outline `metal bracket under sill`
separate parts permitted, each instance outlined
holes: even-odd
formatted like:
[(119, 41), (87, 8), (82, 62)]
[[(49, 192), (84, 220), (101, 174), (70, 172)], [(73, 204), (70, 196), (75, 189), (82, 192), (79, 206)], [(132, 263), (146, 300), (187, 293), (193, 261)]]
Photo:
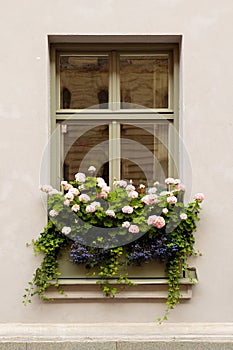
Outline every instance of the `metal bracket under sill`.
[[(59, 286), (63, 293), (59, 293), (58, 289), (53, 285), (49, 287), (45, 294), (50, 299), (60, 301), (82, 299), (163, 299), (167, 297), (168, 289), (168, 279), (164, 278), (153, 279), (133, 278), (129, 280), (135, 285), (131, 286), (128, 286), (124, 284), (119, 284), (114, 280), (109, 281), (112, 285), (117, 287), (118, 291), (114, 298), (108, 298), (103, 293), (100, 285), (96, 284), (97, 279), (80, 279), (59, 279), (60, 286)], [(198, 283), (197, 273), (195, 268), (189, 268), (189, 276), (180, 279), (180, 287), (181, 299), (190, 299), (192, 296), (192, 286)]]

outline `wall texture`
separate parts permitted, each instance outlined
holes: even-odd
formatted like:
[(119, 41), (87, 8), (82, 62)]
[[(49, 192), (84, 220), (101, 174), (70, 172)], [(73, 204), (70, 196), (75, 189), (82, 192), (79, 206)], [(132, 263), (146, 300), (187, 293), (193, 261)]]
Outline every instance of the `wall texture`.
[(206, 197), (197, 234), (197, 246), (204, 255), (192, 263), (198, 268), (199, 283), (194, 289), (193, 299), (183, 303), (171, 313), (169, 322), (233, 322), (233, 302), (232, 258), (233, 238), (232, 230), (233, 186), (233, 166), (232, 151), (233, 147), (232, 94), (233, 68), (232, 27), (233, 5), (232, 0), (195, 0), (148, 0), (143, 2), (130, 0), (61, 0), (19, 1), (9, 0), (2, 5), (0, 28), (1, 51), (0, 62), (0, 110), (1, 132), (0, 142), (1, 156), (1, 180), (0, 203), (1, 233), (0, 238), (1, 302), (0, 323), (41, 323), (152, 322), (163, 312), (164, 305), (155, 301), (80, 301), (72, 303), (46, 304), (35, 298), (31, 306), (25, 308), (21, 303), (23, 291), (37, 264), (31, 249), (25, 247), (25, 243), (37, 236), (47, 220), (39, 192), (41, 159), (49, 137), (49, 71), (48, 36), (67, 35), (182, 35), (181, 54), (181, 102), (180, 106), (181, 134), (191, 162), (192, 174), (187, 170), (186, 161), (182, 162), (183, 181), (192, 183), (191, 193), (204, 192)]

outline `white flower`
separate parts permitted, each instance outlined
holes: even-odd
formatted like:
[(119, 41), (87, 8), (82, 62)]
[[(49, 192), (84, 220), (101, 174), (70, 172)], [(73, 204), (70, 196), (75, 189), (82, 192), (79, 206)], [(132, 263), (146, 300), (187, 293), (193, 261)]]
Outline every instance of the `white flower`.
[(155, 194), (157, 192), (157, 188), (155, 187), (151, 187), (150, 189), (149, 187), (148, 193), (151, 194)]
[(174, 178), (167, 178), (166, 180), (165, 178), (165, 183), (168, 185), (173, 185), (175, 183), (174, 180), (175, 182)]
[(168, 209), (167, 208), (163, 208), (162, 212), (166, 215), (168, 213)]
[(111, 190), (110, 186), (105, 186), (107, 185), (103, 186), (104, 187), (101, 186), (103, 192), (109, 193)]
[(129, 230), (127, 230), (131, 233), (139, 233), (139, 227), (136, 225), (130, 225)]
[(76, 212), (80, 210), (80, 206), (78, 204), (74, 204), (71, 209), (72, 209), (72, 211)]
[(180, 216), (181, 221), (182, 220), (186, 220), (187, 219), (187, 215), (185, 213), (181, 213)]
[(85, 174), (83, 173), (77, 173), (76, 175), (75, 173), (75, 178), (77, 182), (83, 182), (81, 183), (85, 182), (86, 178)]
[(126, 186), (126, 190), (127, 192), (132, 191), (136, 190), (135, 189), (135, 185), (134, 187), (132, 184), (130, 184)]
[(173, 204), (177, 203), (177, 198), (176, 197), (171, 195), (171, 197), (170, 195), (167, 199), (167, 201), (169, 204)]
[(75, 196), (76, 196), (80, 193), (78, 189), (74, 187), (73, 187), (69, 189), (69, 192)]
[(103, 187), (107, 186), (107, 185), (104, 179), (100, 177), (97, 177), (97, 183), (98, 187), (102, 188)]
[(70, 201), (67, 199), (64, 201), (64, 205), (69, 206), (70, 205)]
[(95, 201), (90, 204), (96, 208), (101, 207), (101, 206), (100, 202)]
[(138, 197), (138, 192), (136, 191), (129, 191), (128, 193), (128, 197), (133, 199)]
[(115, 212), (112, 210), (106, 210), (106, 215), (113, 217), (115, 217)]
[(64, 185), (64, 189), (67, 191), (68, 191), (74, 187), (70, 184), (68, 183)]
[(74, 195), (69, 191), (67, 194), (66, 193), (64, 197), (69, 200), (72, 201), (74, 199)]
[(53, 187), (49, 185), (42, 185), (41, 187), (40, 185), (40, 190), (43, 192), (47, 193), (47, 194), (51, 192), (53, 189)]
[(71, 227), (64, 226), (62, 229), (62, 233), (66, 235), (68, 235), (71, 231)]
[(82, 194), (79, 196), (79, 200), (85, 202), (86, 202), (90, 201), (90, 197), (86, 194)]
[(130, 206), (125, 206), (122, 208), (122, 212), (128, 214), (134, 213), (133, 212), (133, 208)]
[(168, 191), (161, 191), (160, 194), (160, 196), (163, 196), (172, 195), (172, 192)]
[(51, 217), (55, 217), (58, 216), (59, 213), (58, 212), (54, 210), (50, 210), (49, 213), (49, 214)]
[(96, 170), (97, 169), (93, 166), (90, 166), (88, 169), (89, 172), (95, 172)]
[(153, 185), (156, 186), (154, 187), (159, 186), (159, 182), (157, 180), (156, 183), (155, 181)]
[(62, 193), (55, 189), (53, 189), (47, 194), (50, 196), (57, 194), (62, 194)]
[(198, 201), (203, 201), (204, 199), (204, 194), (202, 193), (198, 193), (194, 196), (194, 200), (195, 199)]
[(145, 187), (145, 185), (144, 184), (140, 184), (139, 187), (140, 189), (144, 189)]
[(127, 185), (127, 182), (124, 180), (117, 180), (119, 181), (114, 181), (114, 185), (118, 187), (124, 187), (124, 189)]
[(87, 205), (86, 210), (87, 213), (91, 213), (95, 212), (96, 209), (97, 208), (92, 205)]
[(179, 179), (174, 179), (174, 184), (175, 184), (177, 185), (181, 183), (181, 180)]
[(122, 227), (127, 228), (131, 227), (130, 226), (130, 222), (128, 221), (126, 221), (122, 223)]
[(67, 185), (69, 183), (66, 181), (61, 181), (61, 186)]

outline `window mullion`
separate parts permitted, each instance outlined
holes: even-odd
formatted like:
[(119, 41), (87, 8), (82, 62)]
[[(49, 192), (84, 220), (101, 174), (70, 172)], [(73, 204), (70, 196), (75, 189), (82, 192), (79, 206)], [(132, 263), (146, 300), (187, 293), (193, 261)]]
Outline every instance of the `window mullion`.
[(121, 148), (120, 141), (120, 123), (116, 121), (112, 121), (109, 126), (109, 183), (111, 187), (113, 184), (114, 178), (120, 179), (120, 173), (121, 151), (120, 146)]
[(113, 112), (120, 109), (120, 92), (119, 63), (119, 55), (116, 51), (112, 51), (111, 55), (110, 64), (110, 80), (109, 84), (110, 88), (109, 95), (110, 108)]

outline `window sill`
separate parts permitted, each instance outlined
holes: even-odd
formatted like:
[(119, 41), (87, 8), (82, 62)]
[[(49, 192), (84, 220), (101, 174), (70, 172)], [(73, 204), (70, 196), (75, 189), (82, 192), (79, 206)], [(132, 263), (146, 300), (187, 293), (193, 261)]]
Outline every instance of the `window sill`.
[[(80, 279), (59, 279), (60, 287), (63, 291), (62, 295), (58, 292), (56, 287), (52, 285), (47, 291), (45, 295), (49, 298), (57, 301), (61, 300), (90, 299), (106, 299), (99, 285), (96, 284), (97, 279), (88, 279), (82, 278)], [(111, 282), (114, 287), (115, 284), (119, 291), (115, 295), (114, 299), (163, 299), (167, 297), (168, 287), (168, 280), (165, 278), (158, 278), (150, 279), (134, 278), (130, 281), (136, 284), (130, 287), (123, 284), (118, 284), (113, 279)], [(190, 273), (191, 281), (188, 277), (180, 278), (180, 287), (181, 299), (190, 299), (192, 296), (192, 288), (198, 281), (195, 268), (190, 268)]]

